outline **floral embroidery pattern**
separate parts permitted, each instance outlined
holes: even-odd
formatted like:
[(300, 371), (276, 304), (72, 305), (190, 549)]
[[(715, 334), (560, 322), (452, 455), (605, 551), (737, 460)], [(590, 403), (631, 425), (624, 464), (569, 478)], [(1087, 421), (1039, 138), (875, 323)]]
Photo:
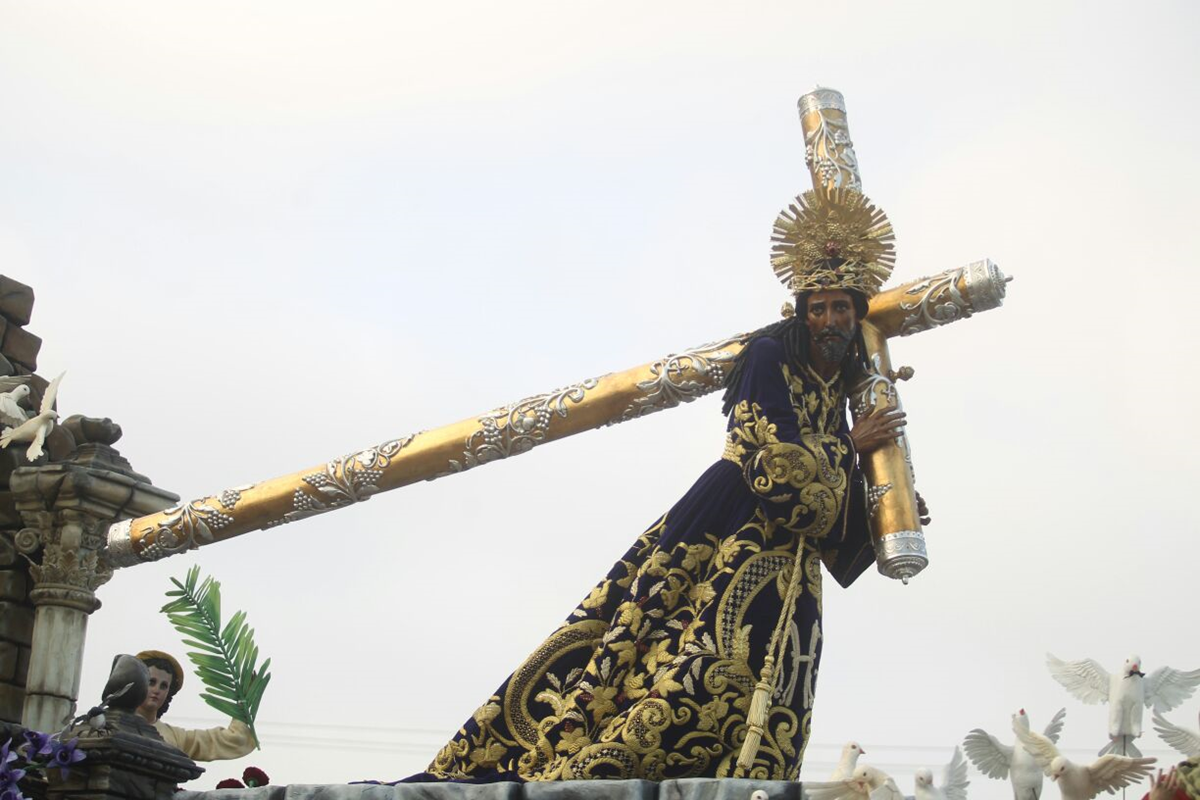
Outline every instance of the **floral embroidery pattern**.
[[(724, 456), (674, 508), (642, 534), (606, 577), (591, 589), (566, 619), (472, 716), (427, 767), (431, 777), (486, 781), (503, 776), (532, 781), (601, 778), (671, 779), (699, 776), (735, 776), (737, 756), (746, 737), (751, 697), (760, 678), (773, 629), (783, 619), (789, 631), (775, 653), (776, 669), (762, 743), (747, 778), (792, 780), (798, 774), (810, 725), (821, 643), (821, 542), (835, 527), (846, 501), (852, 457), (838, 432), (846, 401), (838, 380), (828, 385), (786, 372), (770, 407), (792, 410), (802, 431), (799, 443), (779, 440), (779, 427), (750, 396), (736, 404)], [(798, 590), (789, 609), (784, 604), (797, 569)]]

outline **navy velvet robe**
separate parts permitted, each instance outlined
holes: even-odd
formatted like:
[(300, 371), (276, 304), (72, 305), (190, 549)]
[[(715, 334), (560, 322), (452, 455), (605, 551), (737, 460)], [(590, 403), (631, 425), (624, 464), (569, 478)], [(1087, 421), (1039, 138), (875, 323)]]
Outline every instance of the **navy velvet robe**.
[[(480, 707), (416, 780), (552, 780), (598, 778), (672, 778), (733, 775), (746, 730), (751, 695), (774, 637), (774, 685), (762, 743), (748, 778), (795, 779), (808, 737), (821, 646), (821, 562), (846, 587), (874, 561), (863, 509), (863, 491), (846, 422), (846, 397), (840, 375), (825, 383), (813, 371), (786, 364), (779, 341), (764, 337), (749, 344), (730, 419), (724, 457), (705, 472), (675, 506), (649, 528), (553, 634)], [(798, 568), (793, 604), (785, 608), (793, 573)]]

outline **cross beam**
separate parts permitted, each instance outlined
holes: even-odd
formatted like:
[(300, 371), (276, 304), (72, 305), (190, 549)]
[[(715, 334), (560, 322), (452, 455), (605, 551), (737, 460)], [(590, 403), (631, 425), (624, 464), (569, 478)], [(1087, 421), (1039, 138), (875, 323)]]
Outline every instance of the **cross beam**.
[[(378, 493), (458, 473), (531, 450), (537, 446), (578, 433), (639, 418), (690, 401), (721, 388), (726, 370), (752, 334), (739, 334), (622, 371), (580, 381), (562, 389), (540, 394), (447, 426), (390, 440), (288, 475), (229, 489), (110, 527), (104, 556), (114, 569), (152, 561), (254, 531), (271, 528), (361, 502)], [(1001, 305), (1007, 280), (993, 263), (985, 259), (885, 291), (871, 300), (863, 332), (875, 370), (852, 394), (852, 409), (857, 416), (877, 406), (899, 406), (886, 340), (939, 327)], [(907, 437), (895, 447), (883, 448), (863, 459), (870, 492), (872, 529), (881, 573), (906, 580), (928, 563), (916, 505)], [(857, 162), (849, 136), (842, 96), (833, 90), (819, 89), (799, 99), (807, 161), (816, 185), (860, 187)]]

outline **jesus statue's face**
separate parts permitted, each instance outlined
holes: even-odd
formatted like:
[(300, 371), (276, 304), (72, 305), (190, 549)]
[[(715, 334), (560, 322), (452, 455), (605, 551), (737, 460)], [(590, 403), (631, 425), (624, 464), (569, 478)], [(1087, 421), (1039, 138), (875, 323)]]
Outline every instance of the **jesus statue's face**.
[(840, 364), (847, 354), (858, 326), (858, 320), (852, 296), (844, 290), (826, 290), (814, 292), (808, 296), (805, 320), (808, 327), (812, 349), (811, 357), (819, 369), (822, 364), (831, 366)]

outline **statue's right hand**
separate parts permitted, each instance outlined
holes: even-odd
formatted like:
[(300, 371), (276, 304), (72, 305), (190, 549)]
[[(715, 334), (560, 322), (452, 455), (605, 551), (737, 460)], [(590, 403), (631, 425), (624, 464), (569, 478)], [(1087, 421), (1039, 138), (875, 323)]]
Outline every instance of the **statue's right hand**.
[(896, 408), (884, 408), (876, 407), (871, 413), (858, 419), (850, 432), (850, 436), (858, 453), (867, 454), (890, 442), (899, 438), (903, 435), (906, 413)]

